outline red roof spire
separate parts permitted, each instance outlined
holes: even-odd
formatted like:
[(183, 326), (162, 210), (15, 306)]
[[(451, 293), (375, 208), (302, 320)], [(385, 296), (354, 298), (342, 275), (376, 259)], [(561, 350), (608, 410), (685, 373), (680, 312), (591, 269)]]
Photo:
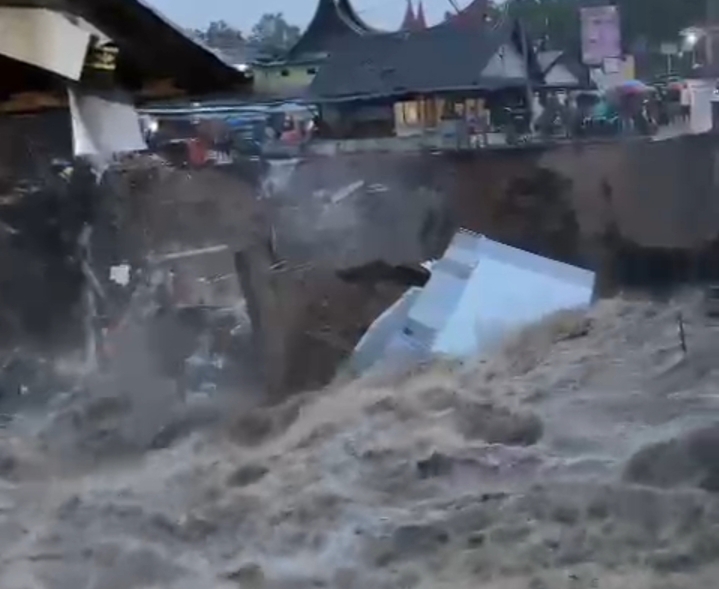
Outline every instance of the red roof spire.
[(413, 8), (412, 4), (412, 0), (407, 0), (407, 6), (404, 18), (400, 27), (400, 30), (408, 31), (416, 29), (416, 19)]
[(422, 0), (419, 0), (419, 3), (415, 19), (415, 28), (419, 30), (427, 28), (426, 20), (425, 18)]

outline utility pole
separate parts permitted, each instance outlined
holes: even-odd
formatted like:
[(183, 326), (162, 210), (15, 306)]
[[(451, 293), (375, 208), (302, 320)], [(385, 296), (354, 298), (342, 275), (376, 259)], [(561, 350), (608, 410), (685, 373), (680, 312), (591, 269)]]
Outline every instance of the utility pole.
[(530, 48), (523, 24), (518, 19), (514, 24), (520, 36), (522, 52), (526, 74), (526, 86), (525, 90), (527, 97), (528, 126), (532, 134), (535, 131), (533, 123), (533, 109), (534, 95), (532, 87), (530, 60)]
[(719, 0), (706, 0), (706, 21), (705, 48), (705, 60), (707, 68), (713, 74), (719, 65), (719, 56), (715, 55), (719, 47), (716, 36), (717, 36), (716, 28), (719, 23)]
[(448, 0), (450, 4), (454, 10), (456, 14), (458, 14), (462, 11), (461, 10), (457, 4), (456, 0)]

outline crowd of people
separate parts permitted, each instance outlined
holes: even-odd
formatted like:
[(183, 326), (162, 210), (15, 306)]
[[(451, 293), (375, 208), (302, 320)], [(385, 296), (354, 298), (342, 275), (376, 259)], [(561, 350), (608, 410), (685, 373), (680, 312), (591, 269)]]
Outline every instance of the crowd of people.
[[(692, 91), (685, 81), (653, 86), (634, 80), (609, 90), (545, 90), (534, 95), (530, 109), (527, 105), (526, 93), (498, 94), (485, 98), (459, 98), (443, 101), (445, 108), (434, 132), (450, 132), (457, 145), (473, 148), (484, 148), (503, 143), (513, 145), (540, 140), (570, 139), (599, 136), (654, 135), (663, 125), (689, 124), (692, 113)], [(156, 147), (161, 143), (166, 151), (181, 151), (178, 157), (192, 165), (203, 165), (209, 161), (231, 161), (233, 153), (258, 153), (271, 149), (300, 149), (317, 138), (333, 137), (325, 132), (328, 124), (319, 117), (317, 110), (307, 106), (287, 103), (270, 109), (263, 116), (240, 113), (236, 116), (195, 120), (191, 117), (167, 121), (147, 127), (148, 145)], [(388, 121), (378, 136), (384, 137), (395, 133), (394, 122)], [(185, 138), (182, 146), (177, 145), (177, 138)]]
[(558, 92), (535, 98), (533, 123), (536, 131), (541, 137), (573, 137), (629, 134), (652, 135), (662, 126), (680, 123), (688, 123), (691, 115), (691, 91), (685, 83), (668, 86), (633, 86), (628, 90), (620, 88), (610, 91)]

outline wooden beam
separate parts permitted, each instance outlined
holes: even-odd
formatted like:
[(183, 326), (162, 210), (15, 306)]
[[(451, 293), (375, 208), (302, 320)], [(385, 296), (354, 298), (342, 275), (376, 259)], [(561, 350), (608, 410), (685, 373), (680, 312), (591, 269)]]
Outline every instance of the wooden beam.
[(9, 100), (0, 102), (0, 112), (5, 113), (12, 113), (31, 112), (54, 108), (67, 108), (68, 102), (66, 93), (61, 94), (57, 94), (46, 92), (23, 92), (12, 95)]

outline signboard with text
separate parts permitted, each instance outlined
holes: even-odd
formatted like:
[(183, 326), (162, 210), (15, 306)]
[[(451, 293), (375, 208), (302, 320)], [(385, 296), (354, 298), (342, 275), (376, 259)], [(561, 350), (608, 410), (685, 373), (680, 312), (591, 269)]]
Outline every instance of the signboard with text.
[(619, 12), (617, 6), (603, 6), (582, 8), (580, 12), (581, 23), (582, 57), (584, 64), (591, 66), (601, 66), (607, 58), (618, 58), (622, 56)]
[(665, 42), (660, 44), (660, 53), (665, 56), (673, 56), (679, 54), (679, 46), (677, 43)]

